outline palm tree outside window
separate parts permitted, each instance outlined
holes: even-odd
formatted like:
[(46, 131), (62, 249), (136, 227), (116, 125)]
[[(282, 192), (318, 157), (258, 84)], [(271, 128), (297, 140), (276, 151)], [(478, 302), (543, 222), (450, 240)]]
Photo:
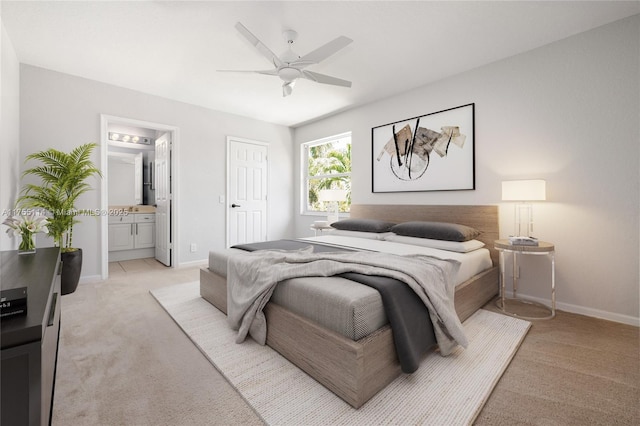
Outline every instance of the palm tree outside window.
[(350, 212), (351, 196), (351, 132), (345, 133), (302, 144), (302, 174), (303, 178), (302, 193), (302, 213), (326, 212), (328, 206), (319, 200), (319, 191), (326, 189), (338, 189), (347, 191), (347, 200), (339, 203), (339, 212), (346, 213)]

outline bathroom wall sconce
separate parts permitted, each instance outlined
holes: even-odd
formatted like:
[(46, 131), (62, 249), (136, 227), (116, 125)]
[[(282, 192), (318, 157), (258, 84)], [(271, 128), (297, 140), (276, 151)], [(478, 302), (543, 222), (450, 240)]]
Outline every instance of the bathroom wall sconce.
[(108, 132), (108, 137), (110, 141), (130, 143), (147, 145), (151, 145), (151, 138), (142, 136), (133, 135), (114, 132)]

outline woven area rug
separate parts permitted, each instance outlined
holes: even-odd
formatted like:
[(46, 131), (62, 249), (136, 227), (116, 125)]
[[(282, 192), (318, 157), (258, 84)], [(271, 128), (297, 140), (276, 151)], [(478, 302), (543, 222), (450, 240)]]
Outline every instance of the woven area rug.
[(210, 361), (226, 378), (265, 422), (271, 425), (320, 425), (337, 424), (360, 425), (389, 424), (453, 425), (472, 424), (524, 338), (530, 326), (529, 322), (480, 309), (463, 324), (470, 343), (466, 350), (459, 349), (446, 358), (432, 352), (427, 356), (416, 373), (400, 376), (359, 409), (354, 409), (269, 347), (259, 345), (249, 338), (242, 344), (235, 344), (235, 334), (227, 325), (225, 315), (199, 296), (199, 282), (191, 282), (151, 291), (154, 297)]

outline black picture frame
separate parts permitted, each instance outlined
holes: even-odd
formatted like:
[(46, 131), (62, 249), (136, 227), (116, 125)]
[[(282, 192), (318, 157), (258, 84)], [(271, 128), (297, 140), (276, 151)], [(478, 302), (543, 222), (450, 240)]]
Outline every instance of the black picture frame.
[(372, 147), (372, 193), (475, 190), (475, 103), (467, 104), (375, 127), (371, 129)]

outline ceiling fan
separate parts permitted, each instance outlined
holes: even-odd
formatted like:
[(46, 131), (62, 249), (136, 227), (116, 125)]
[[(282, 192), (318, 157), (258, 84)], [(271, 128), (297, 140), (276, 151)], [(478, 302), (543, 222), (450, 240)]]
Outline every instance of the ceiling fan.
[(352, 42), (350, 38), (343, 36), (337, 38), (301, 57), (292, 51), (292, 46), (297, 37), (297, 32), (293, 30), (284, 30), (283, 35), (290, 48), (278, 57), (243, 25), (239, 22), (234, 26), (275, 68), (267, 70), (217, 70), (223, 72), (248, 72), (274, 76), (278, 76), (283, 82), (282, 88), (284, 97), (291, 95), (297, 78), (304, 78), (319, 83), (347, 87), (351, 87), (352, 82), (304, 69), (310, 65), (316, 64), (334, 54)]

